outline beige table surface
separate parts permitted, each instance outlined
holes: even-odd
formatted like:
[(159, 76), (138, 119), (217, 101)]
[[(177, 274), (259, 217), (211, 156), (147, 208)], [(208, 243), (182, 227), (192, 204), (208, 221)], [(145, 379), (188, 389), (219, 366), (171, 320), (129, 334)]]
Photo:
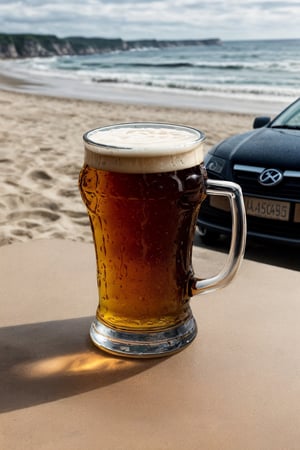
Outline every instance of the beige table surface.
[[(300, 450), (300, 276), (299, 272), (245, 260), (233, 283), (223, 290), (192, 299), (192, 307), (199, 326), (198, 338), (185, 351), (168, 358), (153, 360), (128, 360), (109, 356), (93, 347), (88, 338), (88, 330), (97, 305), (94, 253), (92, 245), (65, 241), (44, 241), (7, 246), (0, 249), (1, 298), (0, 307), (0, 450), (55, 450), (88, 450), (92, 449), (119, 450), (174, 450), (178, 449), (229, 450)], [(199, 271), (201, 257), (214, 258), (214, 253), (201, 254), (201, 249), (195, 248), (195, 269)]]

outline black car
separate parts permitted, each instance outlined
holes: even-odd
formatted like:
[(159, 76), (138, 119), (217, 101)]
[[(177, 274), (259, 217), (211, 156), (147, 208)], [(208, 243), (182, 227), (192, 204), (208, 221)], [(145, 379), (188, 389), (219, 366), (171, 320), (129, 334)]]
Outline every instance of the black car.
[[(243, 193), (247, 217), (248, 236), (277, 241), (300, 244), (300, 97), (272, 121), (267, 117), (257, 117), (254, 121), (253, 126), (254, 130), (225, 139), (209, 150), (205, 158), (205, 163), (209, 178), (233, 181), (241, 186)], [(202, 204), (197, 224), (200, 235), (204, 243), (211, 243), (222, 234), (231, 234), (231, 215), (229, 211), (229, 204), (225, 197), (208, 196)]]

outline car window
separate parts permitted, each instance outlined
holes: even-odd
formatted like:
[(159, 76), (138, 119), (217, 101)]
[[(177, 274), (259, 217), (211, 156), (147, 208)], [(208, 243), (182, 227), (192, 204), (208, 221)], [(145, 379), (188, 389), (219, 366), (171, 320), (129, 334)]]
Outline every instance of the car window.
[(300, 101), (297, 101), (297, 102), (293, 104), (286, 110), (281, 114), (279, 115), (277, 119), (274, 120), (271, 126), (274, 127), (287, 126), (296, 127), (300, 127)]

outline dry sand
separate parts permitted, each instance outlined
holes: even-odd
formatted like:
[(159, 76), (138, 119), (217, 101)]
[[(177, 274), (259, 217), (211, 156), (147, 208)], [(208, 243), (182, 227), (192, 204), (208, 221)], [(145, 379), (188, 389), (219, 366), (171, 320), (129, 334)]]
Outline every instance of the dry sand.
[(137, 104), (112, 103), (50, 97), (39, 95), (10, 92), (2, 90), (0, 94), (1, 117), (0, 124), (0, 245), (32, 239), (51, 238), (60, 238), (91, 242), (91, 234), (85, 208), (82, 203), (77, 185), (78, 176), (83, 160), (82, 133), (96, 127), (114, 123), (133, 121), (157, 121), (184, 124), (201, 129), (207, 135), (206, 148), (231, 135), (248, 130), (252, 127), (253, 115), (206, 111), (193, 109), (175, 108)]

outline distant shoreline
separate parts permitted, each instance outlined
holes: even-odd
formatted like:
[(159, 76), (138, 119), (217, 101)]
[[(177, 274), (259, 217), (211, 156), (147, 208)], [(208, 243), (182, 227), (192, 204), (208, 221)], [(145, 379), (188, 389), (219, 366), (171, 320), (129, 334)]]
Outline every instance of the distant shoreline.
[(134, 49), (155, 48), (163, 48), (183, 46), (221, 45), (221, 41), (219, 38), (201, 39), (167, 40), (152, 39), (124, 40), (121, 38), (94, 38), (73, 36), (64, 38), (59, 38), (55, 35), (33, 34), (12, 34), (0, 33), (0, 58), (5, 59), (14, 59), (32, 57), (42, 57), (72, 55), (88, 55), (114, 51), (126, 51)]

